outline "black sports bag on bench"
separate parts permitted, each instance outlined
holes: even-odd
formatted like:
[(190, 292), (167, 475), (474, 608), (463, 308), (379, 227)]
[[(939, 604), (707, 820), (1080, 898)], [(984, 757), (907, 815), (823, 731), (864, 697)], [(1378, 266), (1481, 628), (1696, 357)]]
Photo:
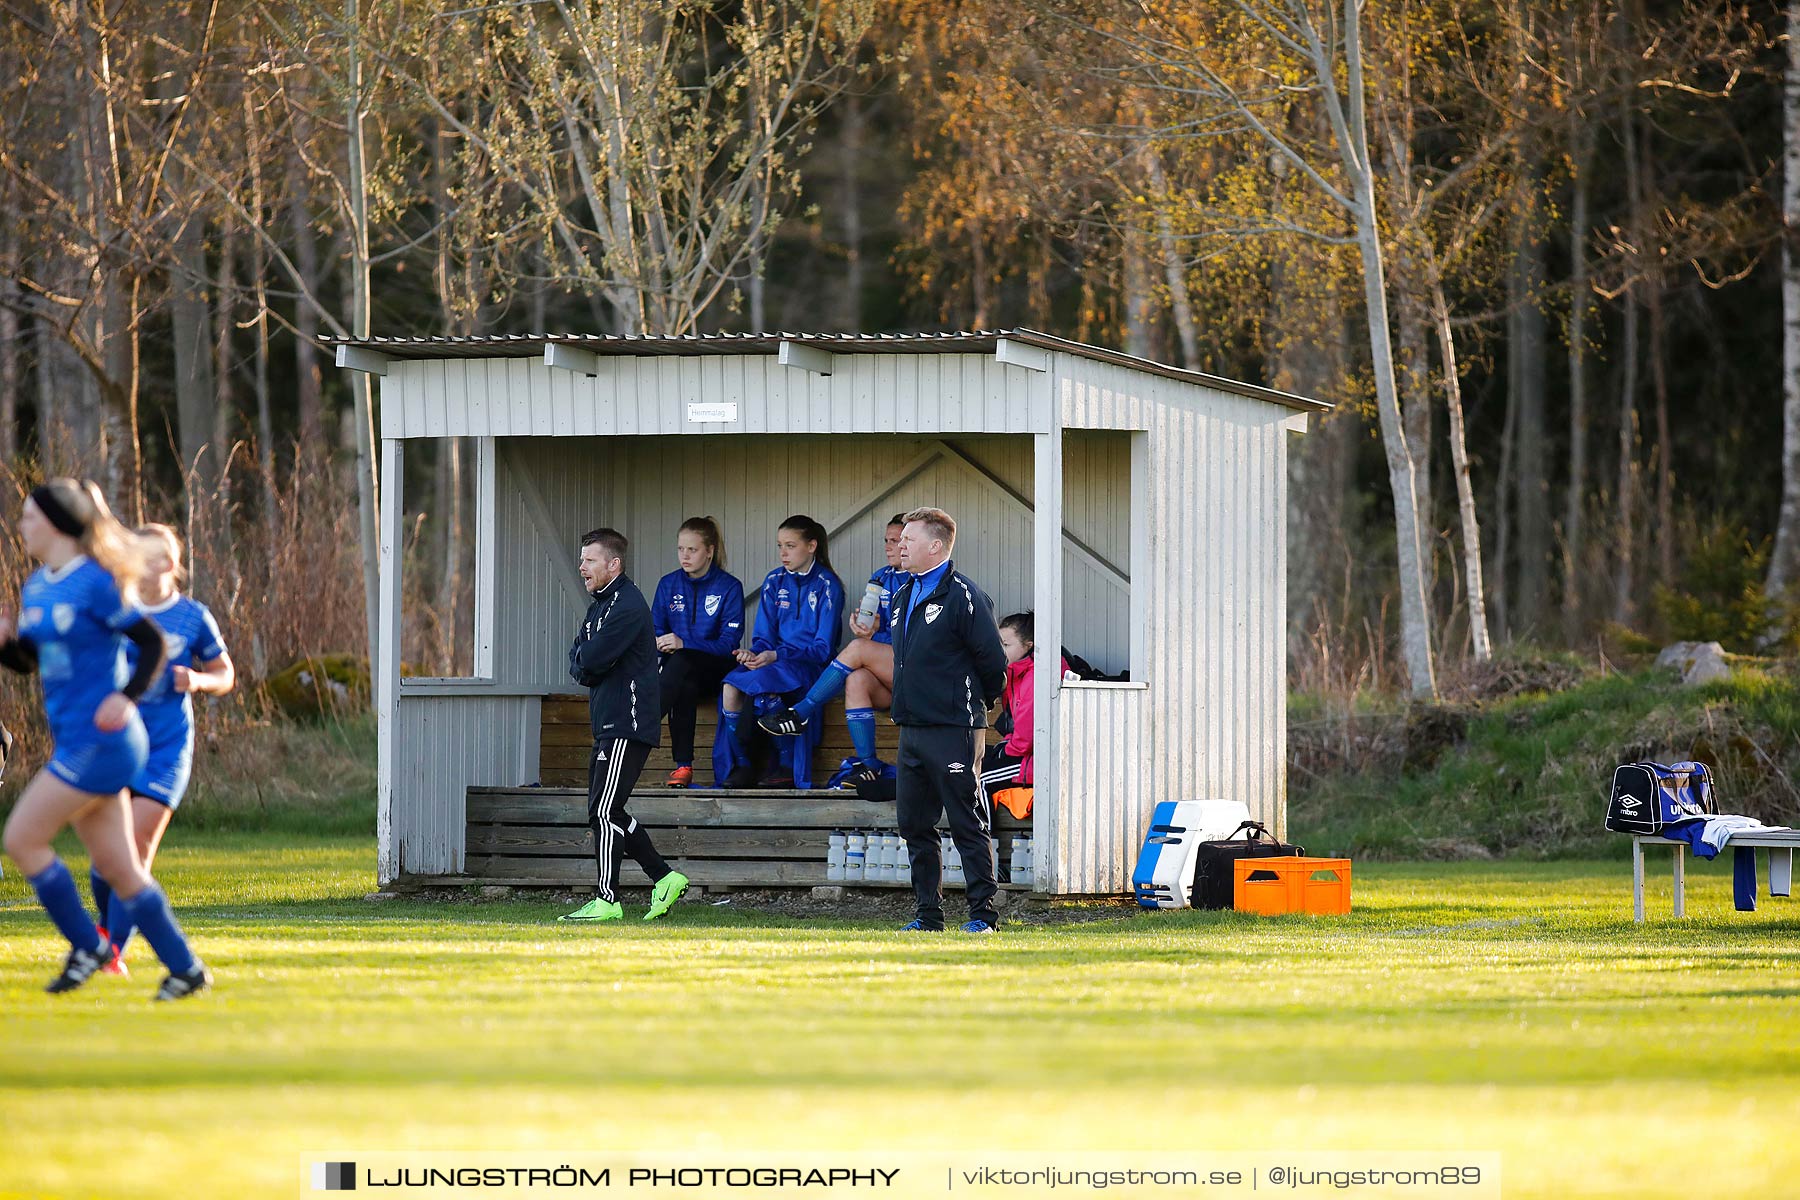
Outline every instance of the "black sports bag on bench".
[(1278, 841), (1261, 822), (1245, 821), (1226, 839), (1198, 842), (1195, 848), (1195, 869), (1190, 900), (1194, 909), (1231, 909), (1234, 905), (1233, 865), (1238, 859), (1292, 856), (1304, 856), (1304, 848)]

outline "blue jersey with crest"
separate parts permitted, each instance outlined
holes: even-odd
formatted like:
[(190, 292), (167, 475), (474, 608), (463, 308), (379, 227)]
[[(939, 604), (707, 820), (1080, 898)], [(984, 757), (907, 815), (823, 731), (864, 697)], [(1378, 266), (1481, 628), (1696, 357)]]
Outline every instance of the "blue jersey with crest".
[(891, 616), (892, 597), (909, 573), (900, 568), (885, 565), (871, 575), (869, 583), (880, 588), (878, 614), (879, 629), (870, 639), (875, 642), (889, 645), (892, 641)]
[(18, 635), (35, 646), (48, 726), (57, 744), (103, 737), (92, 721), (103, 699), (124, 687), (131, 675), (123, 648), (129, 643), (120, 631), (146, 616), (142, 607), (123, 598), (111, 574), (85, 556), (79, 556), (57, 570), (41, 567), (30, 576), (22, 590)]
[[(218, 659), (227, 652), (215, 619), (204, 604), (178, 593), (159, 605), (144, 608), (162, 631), (168, 664), (138, 702), (153, 753), (170, 744), (185, 744), (193, 733), (191, 695), (174, 690), (174, 667), (198, 669), (197, 664)], [(125, 648), (128, 667), (135, 670), (139, 648), (130, 642)]]
[(763, 583), (752, 649), (756, 652), (776, 650), (781, 661), (821, 669), (837, 650), (839, 626), (844, 606), (844, 588), (836, 574), (815, 561), (805, 575), (779, 567), (767, 574)]
[(697, 581), (678, 568), (660, 579), (651, 608), (653, 631), (658, 637), (672, 632), (682, 639), (685, 649), (728, 657), (741, 643), (744, 612), (744, 596), (742, 582), (715, 565)]

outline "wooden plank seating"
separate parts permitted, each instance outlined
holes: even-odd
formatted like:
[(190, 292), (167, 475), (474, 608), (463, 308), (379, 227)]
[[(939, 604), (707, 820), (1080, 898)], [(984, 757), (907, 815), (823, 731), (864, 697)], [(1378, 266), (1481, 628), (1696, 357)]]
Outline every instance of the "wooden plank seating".
[[(697, 885), (794, 887), (827, 884), (828, 837), (834, 830), (894, 830), (895, 814), (892, 804), (867, 803), (847, 793), (815, 791), (690, 791), (639, 788), (631, 801), (631, 813), (648, 828), (661, 853)], [(595, 871), (592, 835), (586, 824), (586, 794), (583, 788), (468, 788), (465, 875), (424, 882), (562, 886), (593, 886)], [(1029, 833), (1031, 824), (999, 811), (995, 832), (1005, 862), (1013, 835)], [(627, 886), (646, 886), (649, 880), (628, 860), (622, 882)], [(871, 887), (905, 887), (906, 883), (867, 883)]]
[[(547, 787), (586, 787), (588, 758), (592, 750), (592, 735), (585, 696), (550, 695), (543, 699), (540, 733), (540, 781)], [(852, 752), (841, 696), (823, 712), (824, 735), (812, 761), (814, 786), (822, 786)], [(709, 785), (713, 779), (711, 754), (717, 729), (717, 708), (710, 704), (699, 707), (695, 740), (697, 780)], [(661, 743), (650, 755), (641, 778), (648, 785), (660, 785), (674, 767), (665, 723)], [(897, 755), (899, 729), (882, 712), (877, 718), (877, 744), (879, 756), (891, 763)]]

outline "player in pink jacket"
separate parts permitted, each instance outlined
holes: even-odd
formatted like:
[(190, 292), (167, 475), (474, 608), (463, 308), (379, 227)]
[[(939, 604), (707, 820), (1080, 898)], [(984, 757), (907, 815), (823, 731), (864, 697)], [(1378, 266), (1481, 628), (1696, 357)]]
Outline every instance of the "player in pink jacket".
[[(991, 822), (992, 816), (992, 795), (1007, 786), (1025, 786), (1032, 784), (1034, 714), (1033, 613), (1025, 612), (1010, 615), (1001, 620), (999, 628), (1002, 647), (1008, 660), (1007, 679), (1002, 698), (1002, 707), (1010, 722), (1009, 731), (1004, 740), (986, 750), (979, 779), (983, 806)], [(1059, 657), (1059, 673), (1067, 670), (1067, 662)]]

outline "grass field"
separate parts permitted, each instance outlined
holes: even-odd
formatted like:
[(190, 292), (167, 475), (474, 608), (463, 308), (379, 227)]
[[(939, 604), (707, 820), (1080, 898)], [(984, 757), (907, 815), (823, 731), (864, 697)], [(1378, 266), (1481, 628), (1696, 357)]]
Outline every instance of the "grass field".
[[(361, 838), (176, 833), (159, 870), (220, 983), (213, 995), (176, 1006), (147, 1003), (160, 972), (140, 946), (132, 979), (103, 978), (65, 999), (39, 992), (63, 951), (15, 873), (0, 883), (0, 1124), (6, 1148), (0, 1195), (294, 1195), (301, 1153), (420, 1149), (608, 1151), (620, 1148), (1258, 1150), (1500, 1151), (1508, 1197), (1793, 1195), (1800, 1114), (1800, 907), (1786, 900), (1736, 915), (1722, 865), (1690, 872), (1690, 920), (1631, 925), (1627, 872), (1617, 863), (1371, 865), (1358, 871), (1355, 914), (1328, 920), (1129, 912), (1091, 922), (1005, 930), (997, 939), (907, 938), (867, 924), (779, 917), (691, 902), (657, 925), (558, 927), (549, 902), (370, 902), (373, 844)], [(1667, 911), (1666, 870), (1651, 901)]]

